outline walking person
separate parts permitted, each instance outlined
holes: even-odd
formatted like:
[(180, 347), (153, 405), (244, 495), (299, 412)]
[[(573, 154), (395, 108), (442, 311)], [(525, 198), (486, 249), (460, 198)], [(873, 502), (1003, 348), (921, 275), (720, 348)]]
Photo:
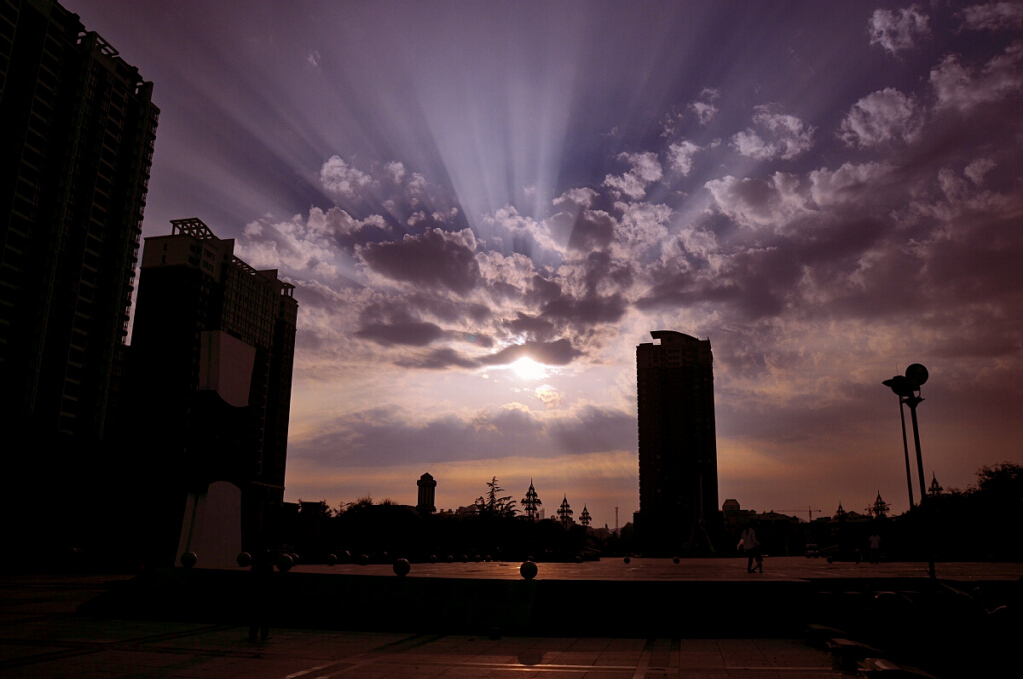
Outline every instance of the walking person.
[(759, 543), (756, 537), (755, 527), (755, 523), (750, 523), (743, 532), (740, 541), (740, 546), (747, 556), (747, 573), (754, 573), (754, 561), (755, 559), (760, 573), (763, 573), (763, 558), (759, 548)]
[(255, 550), (251, 566), (249, 598), (249, 613), (250, 617), (249, 640), (253, 642), (257, 642), (257, 631), (259, 641), (265, 642), (269, 636), (269, 621), (273, 600), (273, 564), (270, 550), (263, 548)]
[(880, 548), (880, 537), (876, 530), (868, 537), (869, 553), (869, 562), (872, 564), (879, 564)]

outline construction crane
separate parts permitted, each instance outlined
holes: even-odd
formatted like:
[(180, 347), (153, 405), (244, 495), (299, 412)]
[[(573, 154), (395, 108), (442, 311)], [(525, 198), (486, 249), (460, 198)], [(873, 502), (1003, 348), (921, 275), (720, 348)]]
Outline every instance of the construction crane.
[[(809, 521), (811, 524), (813, 520), (813, 513), (822, 513), (823, 510), (819, 509), (815, 509), (808, 505), (809, 506), (805, 509), (808, 513)], [(802, 509), (784, 509), (780, 510), (771, 510), (780, 513), (795, 513), (805, 511)]]

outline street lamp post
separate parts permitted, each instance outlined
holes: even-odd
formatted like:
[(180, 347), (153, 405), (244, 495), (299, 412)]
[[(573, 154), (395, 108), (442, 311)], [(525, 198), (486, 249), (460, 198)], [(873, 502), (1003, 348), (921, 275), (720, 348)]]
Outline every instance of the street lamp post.
[[(913, 507), (912, 487), (908, 448), (906, 437), (903, 404), (910, 407), (920, 488), (922, 506), (926, 497), (926, 489), (923, 468), (921, 448), (916, 408), (924, 399), (919, 396), (920, 388), (927, 380), (929, 375), (927, 369), (923, 365), (915, 363), (907, 367), (905, 375), (897, 375), (890, 379), (884, 381), (883, 385), (888, 386), (899, 398), (902, 423), (904, 450), (906, 458), (907, 474), (907, 482), (909, 487), (910, 507)], [(935, 577), (933, 550), (929, 560), (929, 573), (931, 578)]]

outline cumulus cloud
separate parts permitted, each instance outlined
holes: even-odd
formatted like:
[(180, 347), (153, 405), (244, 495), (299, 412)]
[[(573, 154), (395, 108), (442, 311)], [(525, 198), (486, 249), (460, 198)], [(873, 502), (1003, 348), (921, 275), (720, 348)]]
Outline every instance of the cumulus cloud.
[(1018, 30), (1023, 27), (1023, 4), (1006, 2), (993, 3), (976, 5), (965, 8), (960, 12), (963, 27), (969, 30), (987, 30), (991, 31), (1010, 30)]
[(534, 394), (544, 405), (548, 409), (558, 409), (562, 407), (564, 403), (564, 394), (551, 385), (545, 384), (535, 389)]
[(340, 156), (334, 155), (324, 162), (320, 170), (320, 181), (325, 191), (333, 197), (339, 197), (350, 200), (355, 198), (360, 192), (373, 184), (373, 179), (370, 175), (347, 164)]
[(628, 172), (620, 176), (606, 175), (603, 185), (609, 188), (616, 197), (624, 196), (633, 200), (639, 200), (644, 198), (647, 186), (651, 183), (660, 180), (663, 175), (662, 167), (654, 152), (642, 152), (633, 154), (621, 153), (617, 159), (629, 162), (632, 166)]
[[(732, 144), (741, 155), (751, 157), (758, 160), (766, 160), (778, 157), (787, 160), (792, 159), (809, 150), (813, 144), (812, 138), (816, 128), (807, 124), (795, 116), (775, 112), (773, 106), (761, 105), (754, 108), (753, 122), (761, 131), (750, 128), (733, 136)], [(764, 132), (763, 138), (759, 132)]]
[(403, 180), (406, 174), (405, 166), (401, 162), (395, 161), (390, 161), (384, 165), (386, 171), (390, 176), (390, 177), (395, 184), (400, 184)]
[(916, 38), (922, 37), (929, 34), (928, 24), (929, 20), (927, 15), (920, 11), (918, 6), (914, 5), (906, 9), (891, 10), (881, 9), (875, 10), (868, 22), (868, 27), (871, 45), (879, 45), (889, 53), (894, 54), (914, 47)]
[(337, 255), (331, 233), (322, 225), (327, 216), (317, 208), (312, 208), (308, 220), (297, 214), (289, 220), (274, 220), (271, 215), (249, 223), (244, 228), (243, 237), (236, 245), (236, 254), (257, 269), (286, 269), (297, 272), (307, 271), (326, 278), (336, 277), (337, 270), (334, 265)]
[(995, 168), (996, 164), (994, 161), (988, 158), (979, 158), (965, 167), (964, 173), (975, 185), (980, 186), (984, 181), (984, 176), (991, 170)]
[(739, 179), (730, 175), (708, 182), (704, 185), (710, 192), (719, 210), (738, 224), (751, 228), (766, 226), (781, 228), (789, 222), (807, 211), (806, 201), (799, 191), (800, 182), (798, 177), (787, 173), (777, 172), (769, 178), (765, 180), (751, 178)]
[(705, 88), (701, 93), (701, 99), (690, 104), (690, 109), (695, 113), (700, 124), (707, 125), (715, 116), (718, 112), (718, 109), (712, 102), (720, 96), (719, 90), (709, 88)]
[(831, 170), (824, 168), (812, 171), (809, 175), (810, 183), (810, 195), (819, 207), (833, 207), (858, 202), (862, 206), (866, 206), (870, 201), (864, 202), (864, 198), (886, 192), (880, 191), (885, 179), (893, 170), (892, 166), (884, 163), (867, 163), (861, 164), (845, 163), (836, 170)]
[(930, 80), (938, 101), (939, 108), (950, 108), (965, 113), (980, 105), (1000, 100), (1009, 94), (1023, 88), (1023, 76), (1020, 72), (1020, 65), (1023, 60), (1023, 42), (1015, 42), (1001, 54), (991, 59), (980, 69), (961, 64), (958, 56), (951, 54), (945, 57), (938, 66), (930, 71)]
[(669, 167), (674, 171), (684, 176), (688, 176), (692, 168), (692, 161), (693, 157), (700, 149), (700, 147), (687, 140), (683, 140), (668, 146), (667, 154)]
[(887, 88), (861, 98), (850, 110), (841, 123), (839, 136), (848, 146), (870, 147), (900, 139), (906, 141), (912, 141), (918, 136), (922, 125), (922, 121), (913, 98), (905, 95), (893, 88)]

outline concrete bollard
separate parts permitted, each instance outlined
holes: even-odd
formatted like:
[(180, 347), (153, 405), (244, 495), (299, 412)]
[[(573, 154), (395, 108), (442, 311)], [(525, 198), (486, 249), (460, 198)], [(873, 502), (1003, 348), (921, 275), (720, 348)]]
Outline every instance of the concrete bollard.
[(520, 573), (523, 578), (527, 580), (530, 580), (536, 577), (538, 570), (536, 564), (531, 561), (526, 561), (520, 565)]
[(238, 554), (236, 558), (236, 562), (239, 567), (249, 567), (252, 562), (252, 558), (250, 553), (242, 551)]
[(410, 572), (410, 564), (408, 560), (404, 558), (399, 558), (393, 563), (392, 568), (393, 572), (399, 577), (403, 577)]
[(190, 568), (194, 567), (197, 562), (197, 555), (191, 551), (187, 551), (181, 555), (180, 560), (182, 566), (186, 568)]

